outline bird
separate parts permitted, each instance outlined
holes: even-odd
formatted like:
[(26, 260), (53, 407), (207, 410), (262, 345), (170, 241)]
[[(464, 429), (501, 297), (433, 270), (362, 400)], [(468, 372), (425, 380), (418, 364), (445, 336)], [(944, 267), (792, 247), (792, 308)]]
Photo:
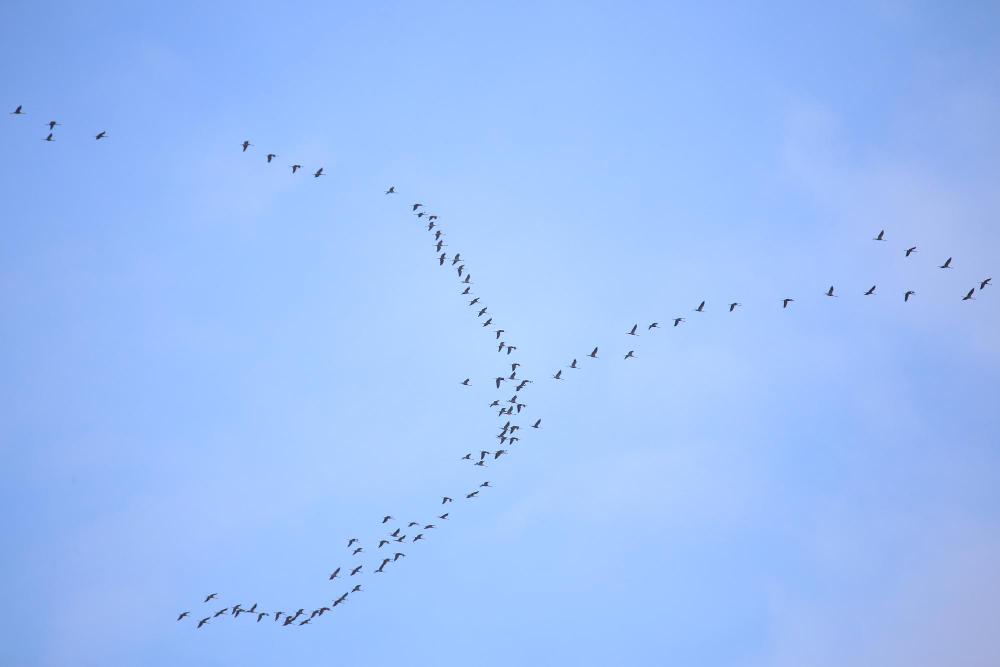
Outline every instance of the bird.
[(575, 358), (569, 366), (569, 368), (574, 369), (578, 369), (577, 362), (577, 361)]
[(539, 419), (532, 425), (532, 428), (540, 428), (540, 422), (543, 420)]
[(832, 284), (829, 289), (825, 294), (826, 295), (831, 297), (835, 297), (838, 295), (833, 294), (834, 290), (834, 286)]
[(446, 257), (446, 253), (442, 252), (440, 256), (438, 257), (439, 265), (443, 266)]
[(312, 175), (316, 178), (317, 178), (323, 175), (323, 167), (321, 167)]
[[(347, 547), (350, 548), (353, 544), (354, 543), (360, 541), (356, 538), (351, 538), (348, 543)], [(384, 520), (383, 523), (385, 522)]]
[(202, 619), (198, 622), (197, 628), (203, 627), (201, 626), (210, 622), (209, 621), (210, 617), (206, 617)]
[(302, 165), (298, 164), (294, 164), (292, 165), (288, 165), (291, 167), (293, 175), (295, 173), (297, 169), (302, 168)]
[(407, 527), (411, 527), (417, 525), (419, 525), (419, 522), (414, 521), (410, 521)]
[(909, 257), (911, 253), (916, 252), (916, 245), (905, 250), (905, 257)]
[(704, 299), (696, 309), (694, 309), (694, 312), (704, 312), (703, 309), (705, 305), (706, 301), (705, 303)]
[(884, 228), (883, 231), (882, 229), (876, 238), (875, 236), (873, 240), (880, 241), (886, 241), (883, 237), (884, 233)]
[(217, 596), (217, 593), (214, 593), (209, 595), (205, 598), (204, 602), (207, 602)]
[(386, 195), (395, 193), (394, 188), (394, 186), (391, 186), (385, 193)]
[(356, 555), (363, 552), (363, 548), (361, 547), (357, 547), (352, 553), (352, 555)]
[(481, 460), (477, 462), (474, 465), (481, 467), (485, 467), (485, 465), (484, 461)]
[(452, 263), (453, 267), (456, 264), (460, 261), (462, 261), (460, 258), (460, 253), (456, 253), (454, 258), (452, 259)]
[(475, 497), (479, 492), (478, 490), (466, 495), (467, 499), (470, 499)]
[(981, 291), (986, 287), (984, 286), (990, 285), (991, 278), (988, 278), (980, 282), (980, 291)]
[(393, 519), (395, 518), (390, 515), (386, 515), (385, 517), (384, 515), (382, 522), (383, 524), (387, 522), (389, 520), (395, 520)]
[(186, 612), (188, 611), (184, 612), (178, 616), (177, 621), (181, 620), (183, 618), (188, 615), (189, 615), (190, 612)]
[(329, 577), (329, 580), (333, 580), (338, 577), (338, 575), (341, 569), (339, 566)]
[(387, 540), (382, 539), (379, 544), (378, 547), (379, 548), (387, 544), (389, 544), (389, 541)]
[(501, 455), (507, 453), (507, 450), (503, 449), (499, 450), (497, 450), (494, 454), (494, 460), (498, 459)]
[(482, 324), (484, 328), (489, 326), (492, 322), (492, 318), (490, 318)]
[(223, 609), (215, 613), (213, 617), (217, 617), (229, 610), (228, 606), (227, 608), (223, 608)]
[(561, 370), (559, 370), (556, 374), (552, 376), (554, 379), (561, 380)]
[(414, 537), (413, 542), (423, 539), (423, 534), (421, 533)]
[(49, 121), (47, 124), (51, 132), (52, 129), (53, 131), (54, 126), (60, 126), (62, 125), (55, 121)]
[(354, 576), (356, 574), (362, 569), (363, 565), (358, 566), (352, 570), (350, 576)]
[(250, 613), (255, 613), (255, 610), (257, 606), (257, 603), (255, 603), (249, 610), (245, 610), (248, 611)]
[(911, 290), (904, 293), (904, 302), (908, 301), (909, 296), (915, 294), (915, 292)]
[(307, 619), (302, 621), (299, 623), (301, 627), (302, 626), (311, 622), (311, 619)]
[(789, 298), (787, 299), (783, 299), (783, 308), (786, 308), (788, 303), (794, 301), (794, 300)]
[(516, 370), (521, 364), (517, 362), (513, 362), (511, 365), (512, 372)]
[(485, 307), (478, 312), (477, 317), (481, 317), (483, 314), (487, 314), (487, 308)]
[(52, 137), (53, 137), (53, 133), (49, 133), (43, 140), (50, 142), (55, 141)]
[(493, 488), (489, 486), (489, 481), (487, 481), (481, 484), (480, 485), (481, 489), (483, 487), (491, 488)]
[(471, 386), (469, 385), (470, 381), (470, 378), (466, 378), (465, 380), (460, 383), (461, 384), (467, 386)]
[(635, 358), (634, 355), (634, 351), (630, 350), (624, 357), (625, 359), (630, 358)]
[(244, 141), (242, 144), (242, 149), (244, 153), (249, 146), (253, 146), (253, 144), (250, 144), (249, 141)]
[(471, 460), (471, 453), (468, 453), (462, 457), (462, 460)]
[(257, 622), (259, 623), (261, 619), (265, 616), (269, 616), (270, 614), (266, 612), (260, 612), (262, 613), (258, 613), (258, 617)]
[(422, 211), (417, 213), (416, 212), (416, 217), (420, 218), (427, 214), (426, 213)]
[(478, 297), (469, 302), (469, 306), (471, 306), (477, 303), (480, 299)]
[(466, 287), (461, 294), (464, 295), (472, 294), (471, 293), (471, 287)]
[(499, 340), (500, 335), (506, 331), (502, 329), (497, 329), (499, 330), (495, 330), (496, 335), (496, 339)]
[(449, 513), (444, 513), (446, 514), (440, 515), (439, 514), (438, 518), (444, 520), (448, 520)]
[(637, 336), (636, 332), (637, 326), (637, 324), (633, 326), (633, 327), (628, 333), (627, 331), (627, 335), (630, 335)]
[(876, 288), (876, 285), (873, 285), (869, 290), (863, 293), (865, 295), (873, 295)]
[(517, 347), (515, 346), (508, 345), (507, 348), (507, 355), (509, 355), (512, 351), (517, 349)]
[(282, 611), (277, 611), (274, 616), (274, 620), (277, 621), (280, 617), (280, 616), (284, 614), (284, 612)]
[(286, 616), (286, 618), (283, 624), (283, 627), (286, 626), (290, 625), (294, 620), (294, 619), (295, 618)]
[(973, 296), (971, 295), (975, 292), (975, 287), (974, 287), (961, 299), (964, 300), (975, 300)]
[(412, 205), (412, 211), (416, 211), (418, 207), (422, 207), (425, 205), (418, 203), (416, 203)]
[(351, 590), (352, 594), (354, 592), (364, 592), (361, 588), (361, 586), (362, 585), (358, 584)]
[(430, 215), (429, 218), (429, 220), (435, 220), (439, 218), (439, 216), (437, 215)]
[(9, 113), (12, 115), (26, 115), (22, 111), (22, 106), (24, 105), (20, 105), (12, 112)]
[(485, 457), (487, 455), (491, 454), (492, 452), (484, 450), (481, 451), (480, 461), (482, 461)]
[(396, 530), (389, 534), (391, 536), (395, 538), (396, 537), (398, 537), (401, 529), (399, 528), (396, 529)]
[(674, 318), (674, 322), (673, 327), (677, 327), (680, 322), (682, 322), (687, 321), (682, 317), (677, 317), (679, 318)]
[(453, 500), (452, 498), (445, 496), (444, 496), (442, 500), (442, 505), (446, 503), (447, 502), (452, 502)]
[(276, 154), (270, 153), (266, 155), (267, 163), (271, 163), (271, 162), (273, 158), (279, 156)]
[(648, 326), (647, 330), (649, 330), (653, 328), (659, 328), (658, 324), (657, 322), (653, 322)]
[(939, 266), (938, 268), (947, 269), (952, 268), (954, 268), (950, 266), (951, 260), (952, 262), (952, 257), (949, 257), (944, 264)]
[(594, 349), (588, 356), (592, 358), (598, 358), (597, 355), (598, 347), (595, 347)]
[(742, 306), (742, 304), (737, 302), (734, 302), (728, 305), (731, 313), (736, 308), (734, 307)]

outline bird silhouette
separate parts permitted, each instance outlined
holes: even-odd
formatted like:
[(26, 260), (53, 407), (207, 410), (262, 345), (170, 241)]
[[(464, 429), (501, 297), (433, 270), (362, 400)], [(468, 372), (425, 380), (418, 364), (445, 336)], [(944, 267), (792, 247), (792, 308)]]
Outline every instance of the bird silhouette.
[(914, 295), (916, 293), (915, 292), (911, 290), (904, 293), (904, 302), (907, 302), (910, 295)]
[(592, 358), (597, 358), (598, 347), (595, 347), (591, 353), (588, 356)]
[(885, 241), (884, 237), (883, 239), (885, 229), (884, 231), (884, 229), (879, 232), (878, 236), (873, 238), (873, 240), (880, 241)]
[(704, 312), (703, 309), (705, 305), (706, 301), (705, 303), (704, 299), (696, 309), (694, 309), (694, 312)]
[(876, 288), (876, 285), (873, 285), (869, 290), (863, 293), (865, 295), (873, 295)]
[(795, 301), (793, 300), (795, 299), (788, 298), (787, 299), (783, 299), (783, 308), (787, 308), (788, 303)]
[(969, 290), (967, 294), (961, 299), (963, 300), (975, 300), (973, 296), (972, 296), (975, 290), (975, 286), (973, 288)]
[(317, 178), (323, 175), (323, 167), (321, 167), (312, 175), (316, 178)]
[(9, 113), (12, 115), (25, 115), (25, 114), (22, 110), (22, 105), (18, 105), (16, 109), (12, 112)]
[(731, 313), (736, 308), (734, 307), (742, 306), (742, 304), (737, 302), (734, 302), (729, 304), (729, 309)]
[(945, 262), (944, 264), (939, 266), (938, 268), (947, 269), (954, 268), (950, 266), (953, 257), (949, 257)]
[(267, 163), (271, 163), (271, 162), (273, 158), (279, 156), (276, 154), (270, 153), (266, 155)]
[(244, 141), (242, 144), (242, 151), (245, 152), (249, 146), (253, 146), (253, 144), (250, 144), (249, 141)]
[(832, 284), (829, 289), (825, 294), (827, 296), (834, 297), (838, 296), (833, 293), (834, 291), (834, 287)]
[(911, 253), (916, 252), (918, 247), (914, 246), (905, 250), (905, 257), (909, 257)]
[(394, 186), (391, 186), (385, 193), (386, 195), (395, 193), (394, 188)]

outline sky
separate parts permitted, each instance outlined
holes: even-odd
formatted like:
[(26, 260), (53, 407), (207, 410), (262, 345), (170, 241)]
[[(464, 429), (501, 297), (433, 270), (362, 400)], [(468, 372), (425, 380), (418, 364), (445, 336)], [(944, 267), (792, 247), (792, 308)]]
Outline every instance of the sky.
[[(999, 9), (992, 3), (555, 3), (363, 2), (71, 3), (10, 1), (0, 5), (0, 179), (0, 477), (2, 665), (288, 664), (332, 659), (366, 665), (683, 664), (730, 666), (996, 665), (1000, 657), (1000, 493), (997, 489), (1000, 285), (978, 288), (997, 269), (1000, 151)], [(519, 362), (522, 440), (480, 469), (461, 456), (496, 448), (501, 419), (489, 404), (515, 393), (491, 380)], [(272, 612), (327, 607), (357, 582), (363, 589), (305, 627), (225, 614), (196, 629), (196, 621), (235, 604)], [(459, 252), (488, 316), (477, 317), (450, 262), (442, 268), (417, 203), (436, 216), (449, 255)], [(410, 520), (437, 525), (378, 576), (379, 539)], [(490, 316), (516, 351), (499, 352)]]

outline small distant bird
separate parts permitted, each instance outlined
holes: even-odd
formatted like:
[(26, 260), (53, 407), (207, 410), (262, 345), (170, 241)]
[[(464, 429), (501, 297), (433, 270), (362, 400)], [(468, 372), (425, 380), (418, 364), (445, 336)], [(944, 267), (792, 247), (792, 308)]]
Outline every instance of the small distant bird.
[(975, 286), (961, 299), (964, 300), (975, 300), (973, 296), (972, 296), (975, 290)]
[(394, 186), (391, 186), (385, 193), (386, 195), (395, 193), (394, 188)]
[(569, 366), (569, 368), (574, 369), (578, 369), (577, 362), (577, 361), (575, 358)]
[(474, 465), (482, 467), (485, 467), (485, 465), (484, 461), (481, 460), (477, 462)]
[(414, 203), (413, 206), (412, 211), (416, 211), (418, 207), (422, 207), (425, 205), (418, 203)]
[(909, 296), (915, 294), (915, 292), (911, 290), (904, 293), (904, 302), (908, 301)]
[(292, 617), (286, 616), (286, 618), (283, 624), (283, 627), (286, 626), (290, 625), (294, 620), (294, 618)]
[(469, 499), (474, 498), (477, 494), (478, 496), (479, 491), (478, 490), (466, 495), (467, 499)]
[(24, 105), (20, 105), (14, 110), (16, 111), (11, 112), (10, 111), (11, 115), (26, 115), (22, 111), (22, 106)]
[(452, 498), (445, 496), (444, 495), (442, 502), (442, 504), (445, 504), (447, 502), (452, 502), (453, 500)]
[(400, 552), (395, 552), (392, 561), (393, 563), (401, 557), (405, 557), (405, 554)]
[(492, 452), (484, 450), (482, 450), (481, 453), (480, 461), (482, 461), (485, 457), (487, 455), (491, 454)]
[(884, 228), (883, 231), (882, 229), (876, 238), (875, 236), (873, 240), (880, 241), (885, 241), (884, 237), (883, 239), (884, 233)]
[(212, 593), (214, 594), (211, 594), (205, 598), (204, 602), (207, 602), (217, 596), (217, 593)]
[(834, 291), (834, 287), (832, 284), (829, 289), (825, 294), (827, 296), (834, 297), (838, 296), (833, 293)]
[(311, 619), (307, 619), (300, 622), (300, 626), (302, 626), (311, 622)]
[(540, 428), (540, 425), (541, 419), (538, 419), (532, 426), (532, 428)]
[(361, 586), (362, 585), (358, 584), (351, 590), (352, 594), (354, 592), (364, 592), (361, 588)]
[(51, 132), (54, 128), (54, 126), (61, 126), (61, 124), (60, 124), (55, 121), (51, 121), (47, 124)]
[(335, 578), (339, 578), (338, 575), (341, 569), (339, 566), (329, 577), (329, 580), (334, 580)]
[(556, 374), (552, 376), (554, 379), (561, 380), (561, 370), (559, 370)]
[(411, 541), (415, 542), (424, 538), (422, 533), (415, 536), (415, 538)]
[(358, 566), (352, 570), (350, 576), (354, 576), (356, 574), (362, 569), (363, 565)]
[(469, 306), (471, 306), (477, 303), (480, 299), (478, 297), (469, 302)]
[(266, 155), (267, 163), (271, 163), (272, 159), (278, 155), (276, 154), (270, 153)]
[(939, 266), (938, 268), (946, 269), (951, 268), (950, 264), (952, 260), (952, 257), (949, 257), (944, 264)]
[[(446, 244), (443, 244), (443, 241), (439, 240), (438, 240), (436, 244), (435, 243), (436, 251), (440, 252), (442, 247), (445, 247)], [(441, 263), (443, 266), (443, 261)]]
[(438, 257), (439, 265), (443, 266), (446, 257), (446, 253), (442, 252), (440, 256)]
[(202, 619), (198, 622), (197, 628), (203, 627), (201, 626), (209, 622), (210, 617), (206, 617)]
[(230, 609), (227, 607), (215, 613), (213, 617), (217, 617), (225, 613)]
[(595, 347), (594, 349), (588, 356), (592, 358), (598, 358), (597, 355), (598, 347)]
[(704, 299), (696, 309), (694, 309), (694, 312), (704, 312), (703, 309), (705, 305), (706, 301), (705, 303)]
[(492, 322), (492, 318), (490, 318), (485, 322), (483, 323), (483, 327), (488, 327)]
[(876, 285), (873, 285), (869, 290), (863, 293), (865, 295), (873, 295), (876, 288)]
[(386, 515), (385, 517), (384, 515), (382, 522), (383, 524), (387, 522), (389, 520), (395, 520), (393, 519), (395, 518), (390, 515)]
[(379, 548), (387, 544), (389, 544), (389, 541), (387, 540), (382, 539), (379, 544), (378, 547)]
[(302, 168), (302, 165), (298, 164), (292, 164), (294, 165), (290, 165), (293, 174), (295, 173), (297, 169)]
[(439, 514), (438, 518), (444, 520), (448, 520), (449, 513), (444, 513), (446, 514), (440, 515)]
[(517, 349), (517, 347), (515, 346), (508, 345), (507, 348), (507, 355), (509, 355), (512, 351)]
[(396, 529), (396, 530), (389, 534), (390, 536), (394, 537), (398, 537), (399, 534), (401, 529), (399, 528)]
[(471, 453), (468, 453), (462, 457), (461, 460), (471, 460)]
[(482, 487), (493, 488), (489, 486), (489, 481), (486, 481), (480, 485), (481, 489)]
[(189, 615), (190, 612), (186, 612), (188, 611), (184, 612), (178, 616), (177, 621), (181, 620), (183, 618), (188, 615)]
[(634, 351), (630, 350), (624, 357), (626, 359), (631, 358), (635, 358), (634, 355)]
[(481, 317), (483, 314), (487, 314), (487, 309), (488, 308), (484, 307), (478, 312), (477, 317)]
[(653, 328), (659, 328), (658, 324), (657, 322), (653, 322), (648, 326), (647, 330), (649, 330)]
[(323, 175), (323, 167), (321, 167), (312, 175), (316, 178), (317, 178)]
[(470, 381), (470, 378), (466, 378), (465, 380), (460, 383), (461, 384), (467, 386), (471, 386), (469, 385)]
[[(354, 543), (360, 541), (356, 538), (351, 538), (348, 543), (347, 547), (350, 548), (353, 544)], [(384, 520), (383, 523), (385, 522)]]
[(793, 302), (794, 300), (789, 298), (787, 299), (783, 299), (783, 308), (786, 308), (789, 302)]
[(507, 450), (501, 449), (502, 450), (497, 450), (494, 454), (494, 460), (498, 459), (501, 455), (507, 453)]
[(283, 611), (279, 611), (275, 613), (274, 618), (275, 621), (279, 620), (280, 616), (284, 614), (284, 612)]
[(452, 259), (452, 263), (453, 267), (456, 264), (460, 261), (462, 261), (460, 258), (460, 253), (456, 253), (454, 258)]
[(249, 141), (244, 141), (242, 144), (242, 149), (244, 153), (249, 146), (253, 146), (253, 144), (250, 144)]
[(980, 291), (981, 291), (986, 287), (984, 286), (990, 285), (991, 278), (987, 278), (980, 283)]
[(498, 390), (501, 382), (506, 381), (508, 379), (501, 376), (495, 378), (496, 386)]
[(416, 217), (420, 218), (427, 214), (426, 213), (422, 211), (417, 213), (416, 212)]
[(356, 555), (363, 552), (363, 548), (361, 547), (357, 547), (352, 553), (352, 555)]
[(742, 306), (742, 304), (737, 302), (734, 302), (728, 305), (731, 313), (736, 308), (734, 307)]
[(53, 133), (49, 133), (43, 140), (51, 142), (56, 140), (53, 139)]
[(630, 335), (637, 336), (636, 332), (637, 326), (637, 324), (633, 326), (633, 327), (628, 333), (627, 331), (627, 335)]
[(471, 289), (470, 287), (466, 287), (461, 294), (464, 295), (472, 294), (471, 293)]
[(420, 522), (410, 521), (407, 527), (411, 527), (417, 525), (419, 525), (419, 523)]
[(911, 253), (916, 252), (916, 246), (914, 246), (907, 249), (906, 248), (905, 255), (907, 257), (909, 257)]
[(429, 218), (429, 220), (435, 220), (439, 218), (439, 216), (437, 215), (430, 215)]
[(513, 362), (511, 365), (512, 372), (516, 370), (521, 364), (517, 362)]
[(677, 317), (679, 318), (674, 318), (674, 322), (673, 327), (677, 327), (680, 322), (682, 322), (687, 321), (682, 317)]
[(269, 616), (270, 614), (266, 612), (260, 612), (262, 613), (258, 613), (258, 617), (257, 622), (259, 623), (262, 618), (266, 616)]

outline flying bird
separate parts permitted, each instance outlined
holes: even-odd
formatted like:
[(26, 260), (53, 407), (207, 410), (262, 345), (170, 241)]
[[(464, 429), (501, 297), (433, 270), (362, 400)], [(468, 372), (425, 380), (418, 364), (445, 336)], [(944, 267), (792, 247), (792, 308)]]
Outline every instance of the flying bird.
[(470, 378), (466, 378), (465, 380), (460, 383), (461, 384), (467, 386), (471, 386), (469, 385), (470, 381)]
[(20, 105), (12, 112), (9, 113), (12, 115), (26, 115), (22, 111), (22, 106), (24, 105)]
[(265, 616), (269, 616), (270, 614), (266, 612), (260, 612), (262, 613), (258, 613), (258, 617), (257, 622), (259, 623), (261, 619)]
[(178, 616), (177, 621), (181, 620), (183, 618), (188, 615), (189, 615), (190, 612), (186, 612), (188, 611), (184, 612)]
[(944, 264), (939, 266), (938, 268), (946, 269), (951, 268), (950, 264), (952, 260), (952, 257), (949, 257)]
[(338, 575), (341, 569), (339, 566), (329, 577), (329, 580), (334, 580), (335, 578), (339, 578)]
[(415, 538), (411, 541), (415, 542), (424, 538), (422, 533), (415, 536)]
[(352, 570), (350, 576), (354, 576), (356, 574), (362, 569), (363, 565), (358, 566)]
[(448, 520), (449, 513), (444, 513), (446, 514), (440, 515), (439, 514), (438, 518), (444, 520)]
[(497, 329), (499, 330), (495, 330), (496, 335), (496, 339), (499, 340), (500, 335), (506, 331), (502, 329)]
[(882, 229), (876, 238), (875, 236), (873, 240), (880, 241), (885, 241), (884, 237), (883, 239), (884, 233), (884, 228), (883, 231)]
[(594, 349), (588, 356), (592, 358), (598, 358), (597, 355), (598, 347), (595, 347)]
[(535, 424), (532, 425), (532, 428), (540, 428), (540, 425), (541, 419), (538, 419)]
[(658, 324), (657, 322), (653, 322), (648, 326), (647, 330), (649, 330), (653, 328), (659, 328)]
[(561, 380), (561, 370), (559, 370), (556, 374), (552, 376), (554, 379)]
[(787, 308), (788, 303), (794, 301), (794, 300), (789, 298), (787, 299), (783, 299), (783, 308)]
[(485, 322), (483, 323), (483, 327), (488, 327), (492, 322), (492, 318), (490, 318)]
[(444, 495), (442, 502), (442, 504), (445, 504), (447, 502), (452, 502), (453, 500), (452, 498), (445, 496)]
[(975, 286), (961, 299), (964, 300), (975, 300), (973, 296), (972, 296), (975, 290)]
[(379, 548), (387, 544), (389, 544), (389, 541), (387, 540), (382, 539), (379, 544), (378, 547)]
[(569, 368), (576, 369), (578, 369), (577, 362), (577, 361), (575, 358), (569, 366)]
[(980, 291), (981, 291), (986, 287), (984, 286), (990, 285), (991, 278), (987, 278), (980, 283)]
[(271, 163), (272, 159), (278, 155), (276, 154), (270, 153), (266, 155), (267, 163)]
[(387, 522), (389, 520), (395, 520), (393, 519), (395, 518), (390, 515), (386, 515), (385, 517), (384, 515), (382, 522), (383, 524)]
[(60, 124), (55, 121), (51, 121), (47, 123), (47, 124), (50, 130), (50, 131), (54, 129), (54, 126), (61, 126), (61, 124)]
[(908, 301), (909, 296), (915, 294), (915, 292), (911, 290), (904, 293), (904, 302)]
[(352, 553), (352, 555), (356, 555), (363, 552), (363, 547), (357, 547)]
[(210, 617), (206, 617), (202, 619), (198, 622), (197, 628), (203, 627), (201, 626), (210, 622), (209, 621)]
[(696, 309), (694, 309), (694, 312), (704, 312), (703, 309), (705, 305), (706, 301), (705, 303), (704, 299)]
[(687, 321), (682, 317), (677, 317), (679, 318), (674, 318), (674, 322), (673, 327), (677, 327), (680, 322), (682, 322)]
[(873, 295), (876, 288), (876, 285), (873, 285), (869, 290), (863, 293), (865, 295)]
[(207, 602), (217, 596), (217, 593), (212, 593), (214, 594), (211, 594), (205, 598), (204, 602)]
[(43, 140), (50, 142), (55, 141), (53, 138), (53, 134), (51, 133), (49, 133)]
[(635, 358), (634, 355), (634, 351), (630, 350), (624, 357), (624, 359), (631, 358)]
[(628, 333), (627, 331), (627, 335), (631, 335), (636, 336), (637, 334), (636, 335), (637, 324), (633, 326), (633, 327)]
[(478, 490), (466, 495), (467, 499), (470, 499), (475, 497), (479, 492)]
[(321, 167), (312, 175), (317, 178), (323, 175), (323, 167)]
[(385, 193), (386, 195), (395, 193), (394, 188), (394, 186), (391, 186)]
[(838, 296), (834, 294), (834, 287), (832, 284), (829, 289), (826, 293), (824, 294), (831, 297), (835, 297)]
[(302, 168), (302, 165), (298, 164), (294, 164), (292, 165), (288, 165), (291, 167), (293, 175), (295, 173), (297, 169)]
[(412, 211), (416, 211), (418, 207), (422, 207), (425, 205), (418, 203), (414, 203), (413, 206)]
[(909, 257), (911, 253), (916, 252), (916, 245), (905, 250), (905, 257)]
[[(359, 542), (360, 541), (356, 538), (351, 538), (348, 543), (347, 547), (350, 548), (355, 542)], [(384, 520), (383, 523), (385, 522)]]
[(255, 145), (249, 143), (249, 141), (244, 141), (242, 144), (242, 150), (244, 153), (249, 146), (253, 146)]
[(737, 302), (732, 302), (734, 303), (729, 304), (729, 309), (732, 313), (735, 308), (735, 307), (742, 306), (742, 304)]

